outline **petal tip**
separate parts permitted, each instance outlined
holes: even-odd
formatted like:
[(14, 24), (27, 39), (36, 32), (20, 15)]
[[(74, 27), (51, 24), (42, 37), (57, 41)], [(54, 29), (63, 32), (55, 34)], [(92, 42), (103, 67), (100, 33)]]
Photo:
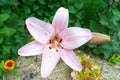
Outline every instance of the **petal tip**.
[(62, 9), (69, 10), (67, 8), (61, 7), (58, 9)]
[(50, 74), (48, 72), (47, 74), (45, 70), (44, 73), (41, 69), (41, 78), (46, 78), (50, 76)]
[(26, 19), (25, 22), (26, 24), (30, 22), (32, 22), (30, 21), (36, 17), (30, 17)]
[(41, 74), (41, 78), (46, 78), (50, 75), (47, 75)]
[(81, 72), (80, 71), (83, 69), (82, 66), (79, 67), (74, 70)]
[[(60, 7), (58, 10), (58, 11), (60, 11), (60, 12), (64, 12), (64, 13), (68, 14), (68, 9), (63, 7)], [(68, 16), (68, 15), (67, 16)]]
[(18, 51), (18, 55), (23, 56), (25, 56), (21, 53), (23, 52), (20, 48)]

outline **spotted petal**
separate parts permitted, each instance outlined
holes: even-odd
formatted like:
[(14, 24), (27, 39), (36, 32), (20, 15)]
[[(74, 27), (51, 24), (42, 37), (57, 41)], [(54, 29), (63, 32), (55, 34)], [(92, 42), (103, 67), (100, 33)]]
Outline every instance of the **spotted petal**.
[(33, 17), (31, 17), (27, 19), (26, 22), (27, 27), (32, 36), (39, 42), (42, 43), (47, 43), (52, 35), (54, 35), (54, 29), (51, 24), (49, 24), (38, 19)]
[(42, 54), (44, 46), (45, 45), (38, 43), (40, 42), (34, 41), (31, 42), (25, 45), (18, 50), (18, 54), (22, 56), (30, 56)]
[(63, 31), (59, 34), (59, 37), (62, 39), (61, 46), (67, 49), (73, 49), (78, 47), (84, 44), (89, 41), (92, 37), (92, 35), (90, 31), (91, 30), (76, 27), (70, 27), (72, 28), (68, 28)]
[(45, 78), (49, 76), (52, 72), (54, 68), (58, 62), (60, 58), (59, 53), (59, 51), (55, 51), (57, 50), (55, 48), (51, 49), (50, 50), (49, 46), (46, 46), (45, 50), (44, 48), (44, 53), (42, 57), (41, 70), (41, 77)]

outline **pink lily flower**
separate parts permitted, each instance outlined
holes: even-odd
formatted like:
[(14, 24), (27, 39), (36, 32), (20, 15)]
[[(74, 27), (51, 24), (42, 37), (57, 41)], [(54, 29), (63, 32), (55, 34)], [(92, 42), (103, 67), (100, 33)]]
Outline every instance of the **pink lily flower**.
[(31, 17), (26, 20), (27, 29), (28, 29), (30, 33), (34, 38), (35, 40), (27, 44), (18, 50), (18, 54), (22, 56), (31, 56), (35, 55), (44, 54), (42, 55), (41, 70), (41, 77), (45, 78), (49, 76), (52, 72), (54, 68), (60, 59), (60, 58), (69, 66), (73, 69), (77, 71), (81, 71), (82, 69), (82, 67), (75, 54), (72, 49), (74, 49), (84, 44), (89, 41), (92, 37), (90, 30), (82, 28), (75, 27), (67, 28), (68, 24), (69, 17), (68, 10), (62, 7), (58, 9), (54, 17), (52, 24), (47, 23), (40, 20), (34, 17)]

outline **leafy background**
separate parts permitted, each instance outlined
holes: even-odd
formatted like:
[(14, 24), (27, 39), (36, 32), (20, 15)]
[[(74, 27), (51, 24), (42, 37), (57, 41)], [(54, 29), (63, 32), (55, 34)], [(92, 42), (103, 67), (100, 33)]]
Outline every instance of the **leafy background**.
[(105, 44), (97, 45), (88, 45), (88, 44), (81, 47), (81, 49), (83, 49), (90, 54), (93, 54), (101, 56), (105, 59), (110, 59), (111, 56), (120, 54), (120, 1), (118, 0), (9, 0), (0, 0), (0, 60), (15, 59), (18, 57), (17, 50), (22, 46), (28, 42), (30, 38), (29, 39), (29, 34), (25, 26), (25, 19), (32, 16), (36, 17), (47, 22), (52, 22), (53, 17), (57, 9), (62, 6), (69, 9), (69, 16), (70, 14), (69, 22), (69, 26), (74, 26), (88, 28), (92, 31), (94, 32), (98, 32), (106, 34), (110, 36), (111, 36), (111, 42)]

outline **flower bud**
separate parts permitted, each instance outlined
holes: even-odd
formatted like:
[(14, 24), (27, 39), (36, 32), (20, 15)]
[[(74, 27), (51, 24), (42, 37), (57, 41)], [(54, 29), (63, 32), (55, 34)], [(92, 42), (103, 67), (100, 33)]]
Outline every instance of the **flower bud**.
[(92, 32), (92, 39), (87, 43), (94, 44), (102, 44), (110, 41), (110, 36), (104, 34)]

